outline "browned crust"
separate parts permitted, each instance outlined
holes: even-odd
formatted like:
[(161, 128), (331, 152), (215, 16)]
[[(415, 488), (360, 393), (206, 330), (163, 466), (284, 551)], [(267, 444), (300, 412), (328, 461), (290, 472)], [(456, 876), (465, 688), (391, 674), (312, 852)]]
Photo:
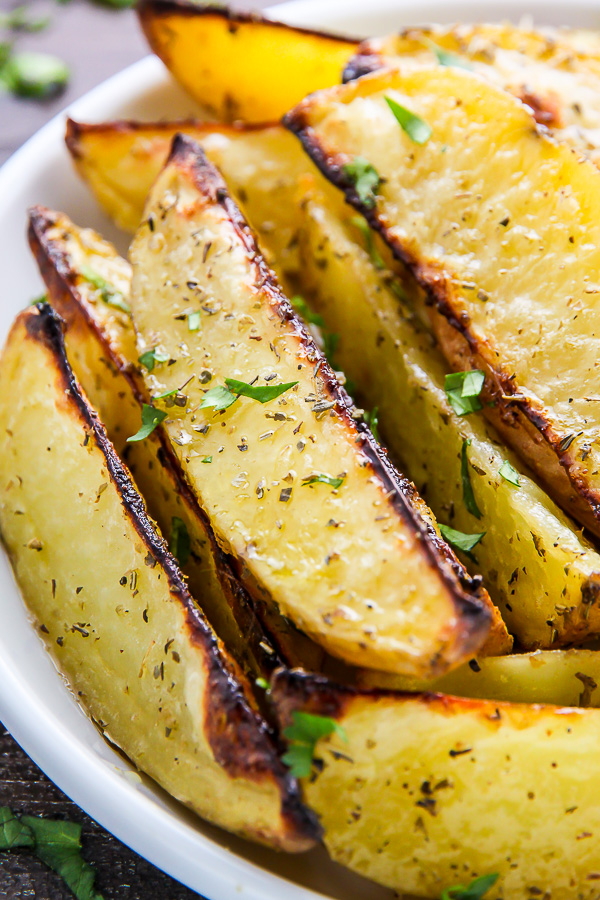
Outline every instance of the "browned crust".
[[(491, 624), (489, 602), (480, 576), (470, 576), (445, 542), (440, 539), (431, 525), (423, 520), (416, 505), (417, 493), (415, 486), (396, 470), (366, 424), (355, 420), (353, 401), (339, 383), (332, 369), (280, 288), (273, 272), (269, 269), (259, 251), (252, 231), (228, 192), (226, 185), (217, 169), (209, 162), (200, 145), (188, 136), (177, 134), (174, 139), (167, 165), (173, 165), (185, 173), (208, 203), (221, 205), (237, 233), (254, 268), (256, 287), (269, 297), (270, 305), (281, 320), (291, 326), (308, 359), (319, 365), (319, 375), (324, 385), (324, 391), (335, 404), (338, 413), (348, 429), (356, 435), (356, 442), (369, 460), (372, 471), (381, 481), (392, 505), (417, 536), (427, 564), (438, 572), (451, 597), (461, 624), (455, 635), (455, 647), (460, 649), (460, 656), (475, 651), (483, 642)], [(434, 659), (431, 668), (437, 667)]]
[(342, 83), (345, 84), (377, 71), (385, 67), (385, 63), (381, 54), (376, 51), (369, 48), (368, 41), (364, 44), (359, 45), (358, 51), (351, 57), (344, 68), (342, 75)]
[(108, 472), (120, 496), (123, 507), (148, 551), (164, 570), (168, 580), (171, 596), (185, 611), (189, 639), (202, 650), (208, 673), (207, 701), (204, 716), (204, 730), (216, 760), (232, 778), (243, 778), (259, 782), (272, 779), (280, 790), (282, 814), (286, 829), (281, 844), (289, 849), (307, 849), (320, 835), (320, 828), (314, 816), (303, 804), (297, 782), (289, 776), (279, 757), (277, 742), (263, 719), (252, 709), (234, 672), (222, 655), (218, 640), (205, 618), (191, 597), (177, 563), (147, 513), (143, 499), (135, 489), (130, 474), (116, 453), (103, 426), (83, 395), (66, 357), (62, 320), (47, 303), (41, 303), (20, 314), (29, 338), (44, 345), (51, 353), (64, 385), (65, 395), (73, 405), (87, 432), (93, 439), (103, 454)]
[[(306, 152), (326, 178), (343, 192), (347, 202), (362, 214), (373, 229), (379, 232), (397, 259), (409, 269), (426, 294), (434, 328), (450, 364), (458, 369), (482, 368), (486, 373), (484, 412), (504, 438), (525, 460), (561, 507), (600, 537), (600, 499), (571, 467), (578, 464), (573, 454), (560, 446), (569, 435), (557, 433), (552, 422), (528, 398), (521, 396), (519, 385), (506, 373), (492, 365), (484, 352), (485, 346), (472, 332), (468, 315), (455, 309), (453, 303), (454, 296), (446, 273), (431, 263), (425, 263), (413, 254), (409, 246), (393, 235), (387, 221), (375, 205), (370, 209), (360, 200), (353, 183), (344, 170), (348, 160), (343, 154), (328, 153), (308, 121), (311, 104), (310, 100), (302, 102), (282, 119), (283, 124), (299, 138)], [(524, 448), (535, 445), (537, 454), (527, 453)]]
[(291, 26), (283, 22), (264, 17), (260, 13), (236, 11), (227, 6), (204, 4), (200, 5), (192, 0), (139, 0), (137, 7), (138, 15), (145, 35), (152, 49), (160, 56), (154, 42), (152, 27), (153, 20), (160, 18), (169, 18), (173, 16), (192, 17), (214, 17), (229, 23), (233, 31), (236, 26), (250, 23), (259, 24), (264, 24), (282, 29), (292, 34), (301, 34), (357, 45), (357, 40), (334, 33), (296, 26)]

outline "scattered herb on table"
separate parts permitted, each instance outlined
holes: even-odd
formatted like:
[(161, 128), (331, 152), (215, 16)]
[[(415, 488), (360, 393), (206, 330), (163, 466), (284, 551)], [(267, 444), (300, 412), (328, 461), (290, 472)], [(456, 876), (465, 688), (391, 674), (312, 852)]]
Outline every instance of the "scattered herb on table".
[(343, 172), (352, 183), (354, 187), (359, 200), (367, 209), (371, 209), (375, 206), (376, 200), (376, 195), (381, 182), (381, 178), (376, 170), (367, 159), (358, 156), (351, 162), (344, 165)]
[(469, 534), (456, 530), (451, 527), (439, 523), (439, 528), (443, 538), (453, 547), (463, 552), (469, 558), (475, 561), (474, 557), (471, 553), (472, 550), (482, 539), (485, 536), (486, 532), (481, 533)]
[(131, 436), (126, 440), (129, 442), (135, 442), (143, 440), (149, 436), (162, 421), (167, 418), (168, 414), (166, 411), (160, 410), (148, 404), (143, 404), (142, 411), (142, 423), (140, 428), (137, 433)]
[(174, 516), (171, 521), (171, 530), (169, 542), (169, 549), (172, 554), (177, 560), (180, 566), (185, 566), (188, 561), (191, 554), (191, 540), (186, 525), (180, 517)]
[(475, 499), (471, 482), (470, 477), (467, 449), (471, 446), (471, 438), (463, 440), (462, 444), (461, 459), (461, 473), (463, 493), (463, 502), (468, 512), (478, 519), (481, 519), (481, 512), (478, 507)]
[(291, 776), (299, 778), (307, 777), (311, 774), (316, 744), (320, 738), (327, 737), (335, 733), (347, 743), (347, 736), (345, 730), (332, 718), (294, 710), (292, 714), (292, 724), (283, 730), (283, 734), (289, 743), (287, 752), (283, 755), (282, 760), (290, 769)]
[(298, 381), (274, 385), (255, 385), (229, 378), (225, 378), (225, 386), (218, 386), (207, 391), (201, 404), (201, 408), (213, 408), (218, 411), (226, 409), (235, 403), (240, 396), (244, 396), (264, 404), (278, 397), (297, 385)]
[(319, 473), (303, 478), (302, 482), (302, 486), (307, 486), (318, 483), (322, 483), (330, 486), (335, 489), (340, 488), (344, 481), (345, 476), (334, 477), (323, 473)]
[(428, 123), (423, 119), (400, 104), (389, 96), (383, 97), (402, 129), (414, 143), (421, 145), (425, 144), (431, 136), (432, 130)]
[(7, 45), (3, 45), (1, 57), (5, 57), (0, 66), (0, 84), (12, 93), (21, 97), (45, 100), (59, 95), (67, 85), (70, 73), (65, 63), (57, 57), (45, 53), (25, 52), (13, 53), (5, 49)]
[(14, 31), (18, 31), (32, 33), (39, 32), (47, 28), (51, 21), (50, 17), (46, 17), (37, 19), (31, 17), (27, 6), (23, 4), (6, 13), (0, 13), (0, 28)]
[(497, 882), (499, 875), (495, 873), (477, 877), (467, 887), (459, 885), (445, 889), (442, 894), (441, 900), (481, 900), (484, 896), (494, 885)]
[(470, 370), (462, 372), (450, 373), (445, 376), (445, 392), (449, 403), (457, 415), (463, 416), (482, 409), (482, 404), (479, 398), (485, 381), (485, 373), (480, 370)]
[(507, 459), (505, 460), (500, 468), (499, 473), (502, 478), (515, 486), (519, 487), (519, 474)]
[(82, 265), (80, 269), (81, 276), (97, 289), (103, 302), (110, 306), (128, 314), (131, 310), (122, 293), (114, 286), (105, 280), (102, 276), (86, 265)]

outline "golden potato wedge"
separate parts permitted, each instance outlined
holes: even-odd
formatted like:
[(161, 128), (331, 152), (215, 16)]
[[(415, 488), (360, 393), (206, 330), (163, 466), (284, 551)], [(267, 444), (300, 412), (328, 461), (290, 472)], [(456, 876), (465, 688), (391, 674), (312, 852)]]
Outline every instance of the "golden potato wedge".
[(385, 67), (406, 66), (456, 65), (470, 69), (498, 86), (512, 93), (530, 107), (538, 123), (549, 128), (553, 136), (600, 162), (600, 55), (573, 44), (573, 38), (555, 31), (548, 33), (504, 24), (456, 25), (447, 27), (407, 28), (398, 34), (363, 41), (345, 69), (344, 80), (348, 81)]
[[(369, 409), (378, 408), (381, 434), (392, 455), (416, 485), (439, 521), (466, 533), (486, 533), (466, 564), (483, 575), (487, 589), (522, 648), (553, 647), (583, 641), (600, 632), (600, 556), (533, 479), (518, 458), (502, 445), (492, 426), (476, 415), (459, 417), (450, 406), (443, 386), (447, 367), (429, 332), (424, 330), (398, 295), (398, 285), (385, 270), (377, 271), (373, 263), (374, 247), (365, 249), (360, 220), (348, 218), (344, 221), (331, 211), (317, 188), (302, 187), (302, 220), (299, 225), (302, 286), (314, 311), (322, 317), (326, 329), (339, 335), (334, 360), (352, 382), (358, 402)], [(464, 467), (475, 505), (465, 500)], [(400, 287), (415, 296), (415, 287), (405, 278)]]
[(253, 700), (244, 678), (192, 599), (174, 558), (145, 510), (144, 503), (74, 377), (65, 354), (60, 318), (45, 304), (22, 312), (12, 329), (0, 362), (0, 530), (25, 600), (62, 673), (68, 678), (81, 703), (109, 738), (170, 793), (205, 818), (255, 840), (294, 851), (310, 847), (318, 831), (315, 821), (301, 804), (296, 785), (285, 772), (266, 725), (253, 709)]
[(252, 14), (234, 12), (224, 7), (199, 4), (182, 0), (143, 0), (137, 7), (141, 25), (151, 48), (162, 60), (175, 78), (202, 107), (210, 110), (220, 120), (258, 122), (278, 119), (307, 93), (339, 82), (345, 64), (358, 45), (354, 41), (333, 35), (290, 26)]
[[(600, 399), (593, 390), (600, 340), (597, 299), (600, 295), (600, 175), (597, 168), (536, 128), (526, 106), (468, 71), (439, 67), (403, 74), (399, 71), (377, 73), (306, 99), (286, 120), (327, 175), (346, 191), (349, 200), (364, 212), (429, 295), (431, 317), (443, 352), (456, 370), (480, 369), (486, 372), (483, 409), (506, 441), (518, 451), (563, 509), (600, 535)], [(347, 165), (357, 158), (365, 159), (385, 181), (362, 204)], [(402, 130), (385, 97), (405, 108), (432, 127), (432, 136), (420, 146)]]
[(332, 858), (357, 872), (403, 893), (437, 899), (445, 888), (481, 875), (499, 873), (499, 881), (489, 894), (490, 900), (522, 900), (526, 897), (553, 895), (561, 900), (597, 900), (598, 858), (594, 839), (600, 827), (600, 807), (596, 777), (596, 750), (600, 716), (599, 710), (511, 704), (459, 698), (438, 694), (408, 694), (344, 690), (318, 677), (284, 672), (276, 675), (272, 693), (283, 725), (289, 725), (295, 710), (332, 718), (343, 729), (348, 743), (339, 735), (318, 740), (313, 775), (301, 780), (306, 801), (319, 816), (324, 828), (324, 840)]
[[(365, 426), (355, 422), (352, 404), (278, 287), (259, 254), (251, 232), (228, 193), (224, 182), (194, 140), (178, 135), (168, 163), (155, 184), (130, 252), (133, 265), (132, 306), (140, 353), (158, 346), (170, 360), (144, 377), (159, 406), (159, 394), (176, 389), (186, 392), (186, 406), (171, 409), (164, 425), (187, 478), (210, 520), (218, 541), (235, 557), (244, 582), (329, 652), (347, 662), (410, 674), (441, 672), (466, 659), (483, 643), (491, 621), (488, 595), (468, 575), (425, 518), (423, 506), (414, 489), (391, 466)], [(211, 467), (201, 464), (207, 454), (212, 460)]]

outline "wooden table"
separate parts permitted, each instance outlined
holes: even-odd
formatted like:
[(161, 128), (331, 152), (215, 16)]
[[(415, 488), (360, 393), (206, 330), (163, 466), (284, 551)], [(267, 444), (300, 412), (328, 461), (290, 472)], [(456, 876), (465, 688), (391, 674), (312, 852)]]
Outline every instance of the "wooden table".
[[(72, 0), (66, 6), (44, 0), (31, 0), (31, 10), (37, 15), (50, 15), (53, 21), (47, 31), (19, 37), (19, 49), (54, 53), (68, 62), (72, 75), (69, 88), (60, 98), (48, 103), (19, 100), (0, 92), (0, 164), (51, 117), (66, 105), (106, 78), (148, 53), (133, 11), (115, 11), (81, 0)], [(83, 824), (84, 856), (98, 869), (97, 888), (107, 900), (188, 900), (198, 895), (174, 881), (124, 846), (88, 817), (52, 784), (0, 725), (0, 803), (22, 813), (66, 818)], [(0, 899), (5, 900), (72, 900), (72, 895), (64, 886), (61, 880), (26, 851), (0, 853)], [(235, 3), (238, 8), (259, 8), (269, 5), (267, 0)], [(0, 0), (0, 11), (13, 6)]]

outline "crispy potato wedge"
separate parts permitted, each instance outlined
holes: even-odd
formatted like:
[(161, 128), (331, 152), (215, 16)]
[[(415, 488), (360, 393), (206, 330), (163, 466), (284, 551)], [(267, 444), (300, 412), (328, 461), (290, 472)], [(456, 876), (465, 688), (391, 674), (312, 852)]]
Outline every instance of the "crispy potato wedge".
[(63, 214), (37, 207), (30, 211), (29, 239), (53, 305), (67, 324), (65, 339), (70, 363), (120, 454), (125, 457), (153, 517), (165, 535), (171, 534), (176, 517), (184, 524), (190, 543), (188, 558), (182, 568), (189, 581), (189, 588), (218, 634), (239, 663), (251, 676), (267, 676), (284, 659), (287, 665), (305, 665), (311, 669), (342, 677), (321, 649), (263, 603), (251, 599), (240, 584), (224, 552), (220, 549), (193, 493), (186, 484), (166, 436), (160, 427), (144, 441), (128, 443), (127, 438), (139, 429), (142, 403), (149, 401), (137, 358), (134, 332), (130, 316), (102, 299), (102, 293), (88, 278), (95, 273), (120, 291), (125, 306), (129, 304), (131, 275), (129, 264), (119, 257), (114, 247), (90, 229), (79, 229)]
[(600, 58), (597, 53), (574, 44), (573, 37), (557, 32), (545, 33), (504, 23), (500, 24), (456, 25), (449, 27), (408, 28), (397, 34), (363, 41), (345, 69), (344, 80), (348, 81), (385, 67), (430, 66), (434, 64), (465, 66), (516, 96), (530, 107), (538, 123), (547, 127), (556, 138), (589, 155), (596, 163), (600, 162)]
[(285, 25), (256, 15), (234, 12), (220, 6), (201, 5), (183, 0), (143, 0), (137, 8), (143, 30), (151, 48), (162, 60), (175, 78), (203, 108), (208, 108), (220, 120), (258, 122), (278, 119), (307, 93), (339, 82), (344, 66), (356, 48), (356, 42), (337, 36)]
[(594, 838), (600, 827), (600, 808), (596, 778), (596, 751), (600, 714), (597, 710), (505, 704), (433, 694), (368, 693), (344, 690), (316, 677), (284, 672), (277, 675), (272, 690), (282, 725), (288, 725), (295, 710), (331, 717), (345, 730), (347, 744), (337, 735), (319, 740), (316, 749), (317, 764), (311, 777), (303, 780), (304, 797), (324, 824), (324, 841), (333, 859), (391, 888), (422, 897), (439, 898), (443, 889), (484, 874), (499, 873), (499, 880), (489, 897), (513, 900), (551, 894), (564, 900), (596, 900), (599, 863)]
[[(600, 556), (533, 479), (517, 457), (502, 445), (493, 427), (476, 415), (458, 417), (449, 404), (443, 387), (447, 364), (408, 306), (398, 297), (398, 284), (390, 280), (390, 273), (374, 268), (374, 245), (364, 249), (364, 237), (352, 218), (342, 221), (329, 208), (317, 189), (305, 185), (301, 191), (303, 220), (299, 226), (302, 284), (314, 310), (323, 317), (325, 328), (339, 335), (334, 358), (352, 382), (358, 401), (370, 409), (377, 407), (383, 441), (415, 484), (439, 520), (465, 533), (486, 533), (466, 564), (482, 574), (493, 601), (499, 606), (510, 631), (524, 648), (552, 647), (583, 641), (600, 632)], [(463, 477), (463, 448), (466, 455), (467, 473), (479, 519), (466, 507)], [(510, 463), (518, 480), (517, 486), (499, 474), (505, 461)], [(415, 287), (405, 278), (400, 286), (415, 296)]]
[[(259, 254), (251, 232), (228, 193), (224, 182), (194, 141), (180, 134), (175, 139), (169, 162), (155, 184), (131, 250), (133, 269), (132, 306), (140, 353), (158, 346), (170, 360), (144, 376), (154, 397), (177, 388), (186, 393), (186, 406), (171, 409), (164, 425), (187, 478), (208, 515), (218, 540), (236, 559), (243, 581), (329, 652), (351, 663), (411, 674), (441, 672), (468, 658), (483, 643), (491, 622), (489, 601), (479, 582), (473, 582), (428, 521), (429, 514), (414, 490), (391, 466), (365, 426), (355, 422), (352, 404), (278, 287)], [(254, 385), (259, 394), (240, 398), (225, 389), (226, 378)]]
[[(526, 461), (562, 507), (598, 535), (600, 530), (600, 399), (593, 390), (600, 340), (597, 299), (600, 295), (600, 174), (597, 168), (536, 128), (526, 106), (464, 69), (436, 67), (403, 74), (398, 71), (377, 73), (306, 99), (286, 119), (324, 172), (347, 192), (348, 199), (363, 211), (428, 293), (431, 318), (443, 352), (455, 370), (482, 369), (486, 374), (484, 411), (503, 436)], [(345, 165), (356, 157), (367, 158), (384, 180), (376, 200), (362, 205)], [(384, 99), (388, 95), (433, 126), (432, 137), (420, 146), (404, 133)]]
[(63, 674), (68, 678), (78, 699), (110, 739), (170, 793), (205, 818), (252, 839), (293, 851), (310, 847), (318, 831), (313, 817), (302, 807), (295, 782), (288, 777), (266, 725), (253, 709), (253, 700), (243, 676), (190, 596), (183, 577), (97, 417), (76, 382), (66, 358), (59, 317), (45, 304), (23, 312), (13, 327), (0, 362), (0, 527), (22, 594)]

